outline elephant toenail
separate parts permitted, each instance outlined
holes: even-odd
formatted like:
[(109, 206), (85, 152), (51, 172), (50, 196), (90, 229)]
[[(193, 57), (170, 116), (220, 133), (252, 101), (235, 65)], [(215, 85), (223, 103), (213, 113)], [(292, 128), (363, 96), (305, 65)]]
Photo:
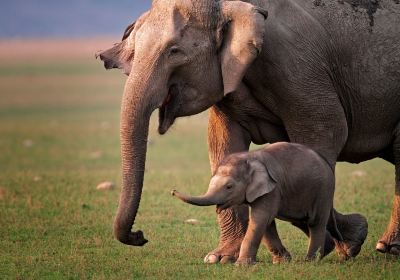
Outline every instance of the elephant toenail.
[(384, 242), (380, 241), (379, 241), (376, 246), (376, 250), (382, 253), (386, 253), (387, 251), (387, 246)]
[(219, 257), (217, 255), (213, 254), (211, 254), (207, 255), (204, 259), (204, 263), (214, 264), (218, 262), (219, 261)]

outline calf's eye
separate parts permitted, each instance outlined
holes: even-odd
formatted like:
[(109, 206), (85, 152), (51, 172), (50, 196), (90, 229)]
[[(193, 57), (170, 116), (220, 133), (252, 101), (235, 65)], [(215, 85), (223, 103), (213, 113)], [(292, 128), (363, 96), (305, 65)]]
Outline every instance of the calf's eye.
[(174, 46), (170, 48), (170, 52), (169, 55), (172, 56), (170, 55), (175, 55), (181, 53), (182, 51), (176, 46)]
[(226, 188), (226, 189), (230, 190), (228, 189), (232, 189), (233, 186), (231, 185), (227, 185)]

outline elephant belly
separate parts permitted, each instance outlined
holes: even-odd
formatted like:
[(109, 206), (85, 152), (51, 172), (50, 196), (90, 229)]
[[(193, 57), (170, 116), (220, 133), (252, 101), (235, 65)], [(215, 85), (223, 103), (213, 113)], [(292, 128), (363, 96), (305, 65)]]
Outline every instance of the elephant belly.
[[(278, 219), (289, 222), (308, 222), (309, 219), (314, 217), (310, 217), (310, 214), (316, 212), (312, 210), (314, 207), (309, 202), (314, 200), (317, 198), (310, 194), (306, 195), (311, 190), (307, 190), (302, 193), (295, 190), (297, 189), (292, 187), (293, 191), (286, 190), (283, 192), (287, 193), (287, 196), (282, 197), (277, 217)], [(315, 192), (312, 193), (315, 194)]]
[[(380, 157), (390, 149), (393, 141), (393, 130), (388, 130), (377, 134), (369, 134), (365, 133), (355, 134), (350, 134), (346, 142), (346, 143), (338, 157), (338, 161), (346, 161), (352, 163), (357, 163), (375, 158)], [(253, 120), (250, 122), (245, 122), (240, 124), (250, 133), (251, 141), (255, 144), (260, 145), (268, 143), (273, 143), (283, 141), (291, 142), (284, 127), (275, 125), (267, 121), (261, 120)]]
[(266, 121), (254, 119), (250, 122), (242, 123), (241, 124), (248, 132), (250, 134), (251, 140), (254, 144), (260, 145), (268, 143), (273, 143), (283, 141), (289, 141), (287, 134), (283, 126), (278, 126)]
[(297, 222), (303, 222), (307, 223), (308, 221), (308, 217), (306, 215), (302, 215), (299, 213), (295, 214), (297, 215), (292, 215), (285, 213), (285, 215), (283, 215), (280, 213), (278, 213), (277, 218), (280, 220), (292, 223)]
[(392, 131), (388, 131), (380, 134), (350, 135), (345, 145), (338, 158), (338, 161), (346, 161), (352, 163), (358, 163), (378, 157), (382, 156), (387, 150), (391, 149), (392, 142), (393, 140)]

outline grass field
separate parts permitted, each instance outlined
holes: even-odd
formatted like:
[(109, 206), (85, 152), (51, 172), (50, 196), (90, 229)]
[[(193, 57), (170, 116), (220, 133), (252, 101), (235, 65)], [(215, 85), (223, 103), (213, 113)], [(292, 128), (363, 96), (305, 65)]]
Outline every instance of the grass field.
[[(143, 248), (125, 247), (112, 238), (112, 223), (117, 204), (121, 180), (119, 146), (119, 106), (125, 77), (117, 71), (106, 73), (99, 62), (94, 60), (93, 53), (113, 41), (13, 42), (0, 42), (0, 279), (400, 279), (399, 259), (374, 252), (375, 243), (384, 229), (389, 218), (394, 180), (394, 167), (379, 159), (358, 165), (339, 164), (337, 171), (336, 209), (346, 213), (359, 211), (369, 219), (369, 235), (359, 256), (353, 260), (340, 263), (334, 252), (320, 263), (306, 263), (302, 261), (307, 249), (307, 237), (286, 223), (278, 223), (278, 231), (295, 260), (288, 264), (273, 266), (269, 255), (263, 247), (258, 253), (259, 263), (251, 268), (202, 264), (204, 255), (216, 246), (219, 237), (214, 207), (203, 208), (186, 205), (171, 197), (169, 192), (173, 187), (194, 194), (202, 193), (208, 186), (209, 172), (206, 139), (207, 113), (179, 120), (166, 136), (161, 137), (156, 134), (156, 118), (152, 121), (143, 197), (134, 229), (142, 229), (150, 242)], [(114, 191), (96, 191), (97, 184), (104, 181), (113, 181), (118, 186)], [(193, 226), (183, 221), (191, 217), (201, 222)]]

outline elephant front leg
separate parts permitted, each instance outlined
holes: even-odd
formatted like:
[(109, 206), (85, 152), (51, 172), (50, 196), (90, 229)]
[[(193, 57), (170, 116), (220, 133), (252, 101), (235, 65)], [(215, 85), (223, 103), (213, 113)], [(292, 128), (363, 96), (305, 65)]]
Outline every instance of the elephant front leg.
[(376, 246), (376, 250), (383, 253), (387, 253), (395, 255), (400, 255), (400, 194), (396, 194), (394, 199), (392, 211), (390, 221), (387, 227), (385, 232), (378, 242)]
[[(208, 136), (209, 155), (212, 173), (214, 173), (219, 164), (224, 157), (229, 154), (248, 150), (250, 143), (250, 138), (246, 131), (237, 123), (224, 113), (216, 106), (210, 109)], [(218, 247), (206, 255), (204, 259), (204, 263), (227, 263), (234, 262), (237, 258), (239, 254), (241, 244), (247, 229), (249, 214), (248, 207), (243, 205), (230, 208), (223, 211), (218, 215), (218, 221), (220, 229), (220, 238)]]
[(256, 255), (262, 239), (265, 234), (273, 221), (278, 211), (279, 200), (277, 197), (277, 193), (272, 197), (262, 197), (252, 203), (251, 206), (252, 209), (250, 217), (249, 225), (244, 238), (241, 245), (240, 249), (240, 253), (235, 265), (254, 265), (256, 262)]
[(395, 255), (400, 255), (400, 123), (397, 127), (394, 134), (395, 138), (393, 145), (393, 160), (391, 160), (395, 165), (395, 179), (396, 183), (395, 190), (395, 194), (391, 216), (390, 221), (387, 227), (385, 232), (378, 242), (376, 246), (377, 250), (383, 253), (387, 253)]

